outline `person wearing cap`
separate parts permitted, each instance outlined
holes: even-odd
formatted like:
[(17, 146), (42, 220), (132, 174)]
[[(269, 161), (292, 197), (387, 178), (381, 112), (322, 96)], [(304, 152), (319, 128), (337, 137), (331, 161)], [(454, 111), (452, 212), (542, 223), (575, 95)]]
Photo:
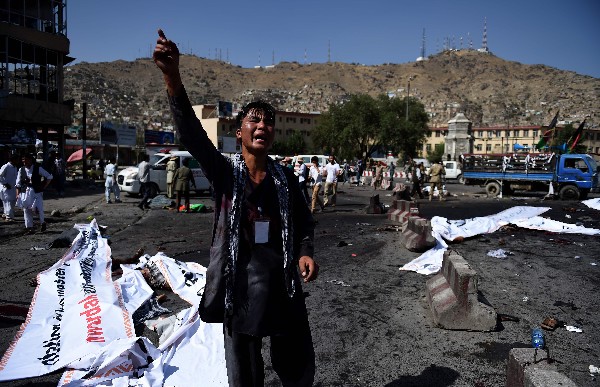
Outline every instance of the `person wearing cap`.
[(179, 64), (180, 53), (177, 47), (160, 29), (152, 59), (162, 72), (172, 115), (180, 142), (200, 164), (215, 192), (214, 225), (205, 285), (198, 311), (200, 319), (210, 323), (223, 323), (225, 362), (230, 386), (264, 386), (265, 364), (262, 351), (263, 339), (269, 338), (271, 365), (284, 386), (308, 387), (313, 385), (315, 370), (315, 357), (302, 284), (317, 279), (318, 266), (314, 260), (314, 220), (299, 188), (298, 179), (291, 170), (276, 163), (267, 155), (275, 139), (275, 108), (265, 101), (254, 101), (244, 106), (236, 116), (235, 135), (242, 151), (229, 158), (218, 151), (195, 114), (181, 79)]
[(114, 195), (116, 203), (120, 203), (120, 190), (116, 180), (116, 176), (117, 168), (115, 164), (113, 164), (111, 159), (108, 159), (104, 171), (105, 179), (105, 191), (106, 203), (108, 204), (112, 203), (111, 198), (111, 191)]
[(36, 162), (34, 154), (27, 154), (22, 157), (23, 166), (19, 169), (16, 182), (17, 192), (17, 205), (23, 208), (24, 214), (26, 233), (31, 234), (35, 233), (33, 218), (35, 210), (38, 213), (42, 233), (46, 230), (46, 224), (44, 216), (43, 196), (43, 192), (52, 181), (53, 176)]
[(173, 198), (174, 188), (175, 182), (174, 178), (175, 172), (178, 168), (178, 156), (171, 156), (169, 160), (166, 165), (166, 169), (167, 173), (166, 177), (167, 193), (167, 198)]
[(4, 211), (2, 216), (5, 221), (14, 221), (14, 208), (16, 201), (16, 188), (15, 188), (17, 176), (19, 156), (14, 152), (10, 157), (8, 162), (0, 168), (0, 197), (3, 203), (3, 209)]

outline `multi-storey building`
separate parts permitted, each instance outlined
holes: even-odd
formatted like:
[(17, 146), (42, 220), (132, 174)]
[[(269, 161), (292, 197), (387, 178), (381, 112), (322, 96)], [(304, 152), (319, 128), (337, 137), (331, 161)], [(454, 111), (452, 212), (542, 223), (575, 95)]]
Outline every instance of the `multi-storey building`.
[(63, 102), (63, 66), (73, 60), (69, 56), (69, 41), (67, 37), (66, 10), (66, 0), (12, 0), (0, 2), (0, 143), (5, 146), (0, 148), (0, 158), (4, 159), (10, 151), (35, 150), (36, 139), (43, 140), (45, 151), (49, 140), (57, 141), (61, 152), (64, 141), (64, 127), (71, 124), (71, 106)]
[[(537, 126), (496, 126), (492, 127), (473, 127), (470, 134), (473, 146), (472, 153), (488, 153), (493, 154), (514, 152), (516, 144), (528, 149), (534, 153), (540, 153), (534, 148), (540, 140), (546, 128)], [(448, 127), (439, 127), (435, 128), (430, 128), (431, 132), (421, 150), (422, 157), (426, 157), (438, 147), (445, 144), (448, 131)], [(579, 143), (585, 145), (589, 154), (600, 160), (600, 128), (586, 128)]]
[[(192, 106), (196, 114), (200, 120), (210, 139), (221, 152), (229, 153), (233, 153), (240, 150), (239, 145), (236, 144), (235, 135), (235, 118), (231, 116), (219, 116), (217, 105), (207, 105)], [(299, 134), (304, 141), (308, 149), (312, 149), (313, 145), (311, 136), (313, 129), (317, 126), (319, 114), (290, 112), (284, 111), (277, 111), (275, 119), (276, 120), (274, 129), (276, 140), (282, 142), (289, 140), (295, 134)]]

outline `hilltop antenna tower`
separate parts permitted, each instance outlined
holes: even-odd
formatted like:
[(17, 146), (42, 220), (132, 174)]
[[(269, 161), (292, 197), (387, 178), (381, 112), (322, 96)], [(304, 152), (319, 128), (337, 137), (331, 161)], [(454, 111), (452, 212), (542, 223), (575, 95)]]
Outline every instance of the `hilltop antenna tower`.
[(331, 53), (330, 40), (328, 40), (328, 63), (332, 62), (331, 61)]
[(421, 53), (420, 57), (417, 58), (416, 62), (427, 60), (426, 56), (425, 55), (425, 47), (426, 41), (425, 28), (423, 28), (422, 41), (421, 49)]
[(274, 67), (275, 63), (275, 52), (273, 49), (272, 54), (272, 64)]
[(477, 51), (481, 52), (488, 53), (490, 52), (488, 48), (487, 41), (487, 19), (488, 18), (484, 17), (484, 28), (483, 35), (482, 48), (481, 48)]
[(307, 50), (305, 47), (304, 54), (304, 63), (306, 66), (307, 62)]

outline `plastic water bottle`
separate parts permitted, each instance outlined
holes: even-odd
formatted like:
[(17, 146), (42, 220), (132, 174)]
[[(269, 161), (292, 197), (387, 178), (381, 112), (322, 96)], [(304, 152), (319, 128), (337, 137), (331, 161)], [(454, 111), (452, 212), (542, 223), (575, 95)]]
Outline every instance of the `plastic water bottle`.
[(533, 348), (539, 349), (543, 349), (545, 346), (545, 342), (544, 335), (543, 331), (539, 328), (536, 328), (532, 330), (531, 339), (531, 343)]

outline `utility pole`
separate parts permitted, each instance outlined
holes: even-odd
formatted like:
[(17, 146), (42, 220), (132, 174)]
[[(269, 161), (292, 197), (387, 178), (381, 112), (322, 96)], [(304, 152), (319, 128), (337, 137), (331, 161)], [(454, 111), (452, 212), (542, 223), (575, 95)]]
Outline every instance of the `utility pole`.
[(86, 150), (87, 130), (87, 126), (86, 122), (87, 118), (87, 103), (83, 103), (82, 116), (82, 131), (83, 129), (82, 136), (82, 163), (83, 179), (87, 179), (87, 154)]
[(406, 120), (408, 123), (409, 107), (410, 89), (410, 81), (412, 80), (412, 76), (411, 75), (408, 79), (407, 91), (406, 106)]

